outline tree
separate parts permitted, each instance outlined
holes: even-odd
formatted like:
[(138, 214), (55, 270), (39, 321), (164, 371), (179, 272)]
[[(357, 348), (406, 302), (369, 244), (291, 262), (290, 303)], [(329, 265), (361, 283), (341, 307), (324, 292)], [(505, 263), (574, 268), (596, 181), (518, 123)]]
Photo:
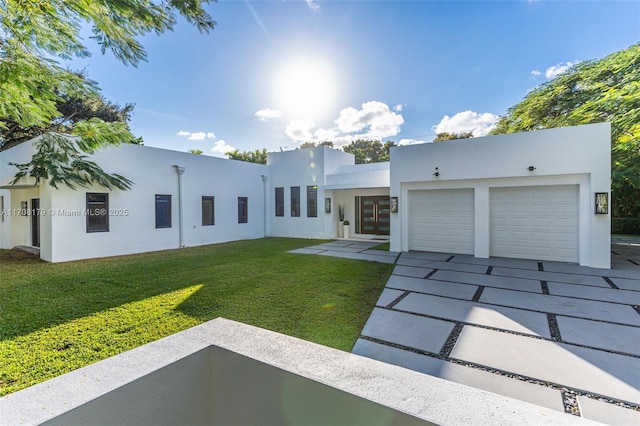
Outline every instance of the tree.
[(331, 148), (335, 147), (332, 141), (324, 141), (317, 144), (315, 142), (308, 141), (304, 142), (300, 145), (300, 148), (309, 148), (325, 146)]
[(194, 154), (198, 155), (202, 155), (203, 153), (203, 151), (199, 149), (189, 149), (188, 152)]
[(491, 134), (498, 134), (609, 121), (612, 128), (612, 214), (617, 217), (640, 217), (640, 44), (635, 44), (626, 49), (612, 54), (602, 59), (582, 62), (550, 81), (539, 86), (529, 93), (521, 102), (509, 109), (506, 115), (500, 118)]
[[(125, 123), (127, 131), (131, 131), (128, 124), (134, 108), (134, 104), (128, 103), (123, 106), (110, 102), (98, 93), (90, 92), (83, 96), (74, 95), (57, 90), (56, 114), (47, 123), (38, 126), (24, 127), (17, 122), (7, 122), (5, 127), (0, 127), (0, 151), (5, 150), (40, 135), (51, 132), (56, 133), (72, 133), (75, 125), (80, 122), (96, 118), (108, 123)], [(131, 138), (122, 142), (137, 143), (142, 143), (142, 138)], [(80, 78), (87, 78), (85, 74), (75, 73)], [(88, 84), (95, 84), (93, 81)]]
[(267, 164), (267, 151), (265, 147), (261, 150), (257, 149), (254, 151), (242, 151), (236, 150), (225, 153), (229, 159), (255, 163), (262, 164)]
[(391, 147), (396, 146), (395, 142), (391, 141), (387, 141), (383, 145), (381, 141), (373, 140), (367, 140), (359, 139), (352, 142), (343, 148), (344, 151), (355, 155), (355, 160), (356, 164), (372, 163), (389, 161), (390, 158), (389, 153)]
[(473, 137), (473, 132), (462, 132), (458, 133), (454, 132), (442, 132), (437, 134), (433, 141), (434, 142), (462, 139), (471, 138)]
[[(89, 52), (80, 35), (83, 24), (88, 23), (92, 26), (93, 38), (104, 52), (109, 49), (123, 63), (135, 66), (146, 59), (146, 52), (136, 39), (150, 32), (160, 33), (172, 29), (176, 22), (176, 13), (182, 15), (202, 32), (209, 32), (216, 24), (202, 6), (212, 0), (185, 1), (181, 0), (142, 1), (134, 0), (96, 0), (89, 2), (42, 0), (32, 2), (20, 0), (0, 0), (0, 130), (9, 133), (18, 129), (46, 129), (61, 116), (66, 117), (58, 108), (66, 99), (99, 98), (97, 84), (63, 67), (56, 61), (89, 56)], [(65, 168), (61, 160), (74, 157), (76, 148), (88, 154), (104, 146), (135, 141), (125, 122), (110, 122), (96, 116), (67, 124), (66, 131), (75, 136), (74, 143), (57, 145), (62, 139), (54, 136), (46, 136), (49, 142), (38, 144), (38, 150), (50, 149), (50, 152), (40, 152), (19, 171), (27, 175), (52, 176), (54, 172), (81, 173), (58, 181), (65, 184), (83, 180), (86, 175), (100, 172), (101, 168)], [(44, 157), (49, 161), (39, 163)], [(42, 167), (49, 167), (45, 174)], [(97, 182), (103, 181), (96, 175)]]

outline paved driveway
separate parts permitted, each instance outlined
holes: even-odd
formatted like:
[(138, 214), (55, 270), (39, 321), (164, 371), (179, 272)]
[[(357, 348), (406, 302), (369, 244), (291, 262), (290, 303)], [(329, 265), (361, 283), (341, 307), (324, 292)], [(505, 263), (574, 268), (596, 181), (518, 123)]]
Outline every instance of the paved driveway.
[(373, 243), (337, 241), (296, 251), (316, 254), (395, 263), (394, 271), (353, 349), (354, 353), (464, 384), (610, 424), (640, 424), (640, 273), (640, 248), (629, 244), (613, 247), (614, 264), (618, 269), (602, 270), (561, 263), (498, 258), (478, 259), (471, 256), (424, 252), (394, 253), (369, 250)]

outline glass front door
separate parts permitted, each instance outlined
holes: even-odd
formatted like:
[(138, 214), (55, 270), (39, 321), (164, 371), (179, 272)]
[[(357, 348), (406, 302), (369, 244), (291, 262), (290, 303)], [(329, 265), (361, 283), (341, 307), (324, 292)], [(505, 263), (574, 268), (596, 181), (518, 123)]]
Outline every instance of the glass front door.
[(360, 225), (362, 234), (389, 235), (390, 233), (390, 200), (389, 196), (364, 196), (360, 198)]

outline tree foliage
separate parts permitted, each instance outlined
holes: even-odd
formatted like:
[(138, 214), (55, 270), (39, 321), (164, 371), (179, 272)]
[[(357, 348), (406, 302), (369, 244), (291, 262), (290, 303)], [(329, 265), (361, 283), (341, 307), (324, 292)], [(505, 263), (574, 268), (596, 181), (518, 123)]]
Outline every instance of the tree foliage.
[(582, 62), (552, 80), (537, 87), (519, 103), (509, 109), (506, 115), (500, 118), (491, 134), (499, 134), (610, 121), (612, 128), (612, 199), (613, 215), (619, 217), (640, 217), (640, 44), (635, 44), (626, 49), (612, 54), (602, 59)]
[(300, 145), (300, 148), (309, 148), (325, 146), (330, 148), (334, 148), (334, 143), (331, 141), (324, 141), (316, 144), (315, 142), (308, 141), (304, 142)]
[(189, 149), (187, 152), (197, 155), (202, 155), (203, 153), (203, 151), (199, 149)]
[[(23, 139), (38, 132), (43, 133), (51, 131), (52, 124), (62, 125), (66, 131), (79, 137), (77, 148), (87, 147), (91, 150), (114, 143), (136, 141), (126, 125), (126, 121), (108, 121), (97, 112), (88, 119), (72, 119), (62, 107), (72, 105), (75, 100), (91, 100), (105, 104), (98, 91), (97, 85), (83, 76), (62, 67), (58, 61), (89, 56), (89, 51), (79, 33), (86, 22), (91, 26), (94, 40), (103, 52), (110, 51), (125, 64), (135, 66), (148, 57), (138, 39), (151, 32), (159, 34), (174, 27), (178, 13), (202, 32), (209, 32), (216, 24), (202, 7), (213, 0), (145, 0), (106, 0), (80, 1), (40, 0), (35, 1), (13, 0), (0, 0), (0, 131), (20, 138), (19, 132), (23, 132)], [(49, 153), (40, 152), (41, 156), (50, 160), (30, 165), (31, 170), (48, 166), (53, 167), (40, 177), (53, 176), (60, 170), (81, 175), (59, 180), (60, 183), (68, 184), (88, 173), (100, 172), (99, 167), (80, 170), (54, 161), (64, 158), (72, 158), (75, 154), (68, 145), (54, 146), (60, 139), (52, 136), (51, 143), (38, 144), (38, 149), (50, 149)], [(113, 113), (126, 115), (131, 112), (128, 105), (122, 108), (111, 105)], [(60, 149), (71, 149), (64, 156), (58, 155)]]
[(257, 149), (254, 151), (243, 151), (241, 153), (238, 149), (226, 153), (229, 159), (255, 163), (262, 164), (267, 164), (267, 151), (265, 147), (261, 150)]
[(437, 134), (433, 141), (434, 142), (462, 139), (471, 138), (473, 137), (473, 132), (462, 132), (458, 133), (454, 132), (442, 132)]
[(43, 179), (47, 180), (52, 187), (57, 189), (62, 184), (74, 190), (78, 186), (87, 188), (95, 184), (109, 189), (116, 188), (122, 190), (130, 189), (133, 182), (119, 174), (109, 174), (105, 172), (94, 162), (89, 160), (85, 153), (93, 153), (89, 146), (84, 145), (82, 139), (59, 134), (47, 133), (35, 142), (36, 152), (29, 163), (20, 164), (14, 163), (8, 163), (17, 167), (18, 171), (11, 184), (20, 183), (25, 178), (34, 178), (36, 185)]
[(361, 164), (381, 162), (389, 161), (390, 157), (390, 148), (397, 145), (392, 141), (388, 141), (383, 144), (381, 141), (375, 140), (368, 140), (358, 139), (343, 147), (343, 150), (348, 153), (354, 154), (356, 164)]

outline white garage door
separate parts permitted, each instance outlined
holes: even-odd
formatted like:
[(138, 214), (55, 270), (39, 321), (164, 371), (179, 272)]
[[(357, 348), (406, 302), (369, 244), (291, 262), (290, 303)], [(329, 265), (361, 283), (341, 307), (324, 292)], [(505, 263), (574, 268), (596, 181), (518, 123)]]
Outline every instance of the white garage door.
[(577, 184), (564, 186), (550, 186), (507, 188), (495, 188), (490, 191), (490, 256), (524, 258), (540, 260), (553, 260), (571, 262), (578, 262), (578, 225), (579, 213)]
[(474, 196), (473, 189), (456, 189), (454, 190), (435, 190), (409, 191), (409, 249), (414, 250), (469, 254), (474, 254)]

